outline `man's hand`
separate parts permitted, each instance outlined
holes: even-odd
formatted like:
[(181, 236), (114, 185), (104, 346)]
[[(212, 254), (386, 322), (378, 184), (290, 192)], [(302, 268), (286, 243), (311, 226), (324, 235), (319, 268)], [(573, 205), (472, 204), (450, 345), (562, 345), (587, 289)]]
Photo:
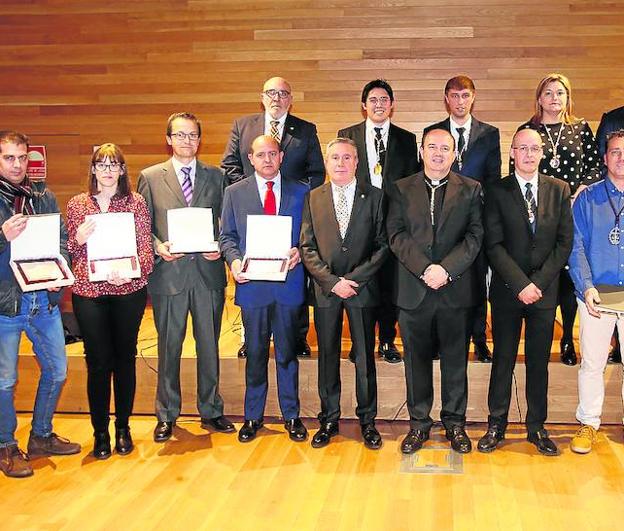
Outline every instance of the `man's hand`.
[(201, 253), (204, 259), (208, 260), (209, 261), (213, 261), (217, 260), (221, 258), (221, 254), (220, 251), (215, 251), (211, 252)]
[(171, 253), (169, 250), (171, 243), (168, 241), (159, 243), (156, 249), (156, 254), (165, 260), (165, 261), (170, 262), (178, 259), (184, 256), (184, 253)]
[(235, 281), (241, 284), (249, 282), (249, 281), (241, 271), (242, 267), (242, 261), (239, 259), (235, 259), (231, 264), (230, 268)]
[(432, 289), (436, 290), (442, 287), (448, 283), (449, 279), (448, 273), (441, 265), (437, 264), (430, 264), (425, 271), (422, 278), (426, 285)]
[(332, 288), (331, 292), (337, 295), (343, 299), (347, 299), (353, 296), (357, 295), (357, 291), (354, 289), (358, 287), (358, 283), (352, 280), (340, 277), (340, 279)]
[(79, 245), (84, 245), (87, 241), (94, 231), (96, 227), (96, 223), (93, 219), (89, 219), (84, 221), (77, 229), (76, 234), (76, 240)]
[(289, 252), (288, 269), (291, 270), (298, 264), (301, 262), (301, 259), (298, 247), (294, 247), (289, 250)]
[(518, 295), (518, 299), (523, 303), (527, 305), (533, 304), (542, 298), (542, 291), (533, 283), (529, 283)]
[(587, 289), (584, 294), (585, 304), (589, 314), (599, 319), (601, 316), (600, 312), (597, 310), (596, 305), (600, 304), (601, 300), (598, 292), (596, 288), (592, 287)]
[(7, 241), (11, 241), (18, 237), (21, 233), (25, 230), (27, 222), (27, 218), (22, 214), (16, 214), (6, 220), (2, 225), (2, 230), (5, 237)]

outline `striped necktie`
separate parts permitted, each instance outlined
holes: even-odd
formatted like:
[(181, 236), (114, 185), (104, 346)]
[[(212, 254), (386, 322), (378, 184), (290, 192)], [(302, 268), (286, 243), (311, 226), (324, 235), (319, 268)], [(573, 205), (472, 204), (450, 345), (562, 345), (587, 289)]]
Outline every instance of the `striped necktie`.
[(187, 206), (190, 206), (192, 200), (193, 190), (192, 184), (190, 176), (191, 171), (191, 167), (182, 167), (181, 170), (184, 176), (182, 184), (182, 190)]
[(280, 122), (276, 120), (272, 120), (270, 123), (271, 128), (270, 129), (270, 136), (274, 138), (277, 142), (280, 142), (280, 136), (278, 127), (279, 123)]

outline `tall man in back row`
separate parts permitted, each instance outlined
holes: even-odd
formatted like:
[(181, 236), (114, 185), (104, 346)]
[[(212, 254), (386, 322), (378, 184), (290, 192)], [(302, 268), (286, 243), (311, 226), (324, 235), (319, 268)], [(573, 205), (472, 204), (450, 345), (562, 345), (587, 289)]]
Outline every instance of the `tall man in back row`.
[[(359, 186), (371, 185), (388, 193), (389, 188), (398, 180), (419, 171), (420, 167), (416, 135), (391, 123), (395, 102), (393, 90), (389, 83), (382, 79), (377, 79), (365, 84), (361, 97), (361, 106), (367, 120), (339, 131), (336, 135), (340, 138), (348, 138), (354, 141), (358, 152), (358, 162), (356, 175)], [(380, 304), (377, 309), (375, 319), (379, 326), (379, 355), (390, 363), (401, 362), (400, 354), (394, 343), (396, 332), (397, 310), (392, 301), (393, 287), (396, 281), (397, 263), (394, 255), (390, 255), (379, 272)]]
[(410, 417), (410, 431), (401, 444), (401, 452), (410, 454), (420, 449), (428, 438), (433, 422), (430, 415), (433, 402), (433, 351), (435, 341), (439, 344), (442, 400), (441, 419), (452, 447), (457, 453), (471, 452), (471, 443), (464, 429), (467, 403), (467, 363), (470, 316), (477, 301), (477, 288), (473, 263), (479, 252), (483, 239), (481, 186), (477, 181), (457, 175), (450, 170), (454, 157), (454, 139), (448, 131), (435, 128), (424, 135), (421, 151), (424, 170), (397, 182), (390, 196), (387, 220), (387, 229), (390, 248), (400, 261), (395, 302), (399, 309), (399, 324), (405, 352), (405, 370), (407, 389), (407, 405)]
[[(292, 88), (286, 80), (280, 77), (274, 77), (267, 80), (264, 84), (261, 96), (264, 112), (241, 117), (234, 121), (230, 137), (226, 146), (221, 165), (226, 177), (226, 181), (231, 184), (254, 174), (254, 168), (249, 158), (252, 142), (260, 135), (272, 136), (279, 144), (283, 157), (280, 173), (284, 178), (294, 180), (308, 185), (311, 190), (322, 184), (325, 178), (325, 169), (316, 127), (313, 123), (301, 119), (289, 113), (293, 101)], [(298, 326), (299, 330), (297, 352), (299, 356), (309, 356), (311, 351), (306, 338), (309, 327), (309, 315), (307, 306), (303, 304)], [(239, 357), (246, 357), (247, 350), (244, 344), (239, 351)]]
[[(474, 82), (469, 77), (461, 75), (449, 79), (446, 84), (444, 94), (444, 102), (449, 115), (447, 119), (427, 127), (425, 133), (433, 129), (444, 129), (451, 133), (455, 141), (455, 159), (452, 166), (452, 171), (480, 182), (484, 191), (501, 178), (501, 154), (499, 129), (491, 125), (477, 120), (472, 114), (476, 93)], [(487, 263), (483, 249), (476, 261), (480, 301), (472, 318), (471, 333), (477, 357), (480, 362), (491, 362), (491, 355), (486, 342), (487, 290), (486, 285)]]
[(195, 115), (188, 113), (175, 113), (168, 118), (166, 140), (172, 151), (172, 159), (144, 169), (139, 176), (137, 189), (145, 198), (152, 220), (152, 236), (156, 259), (153, 272), (149, 278), (148, 289), (152, 301), (158, 338), (158, 380), (156, 402), (157, 423), (153, 435), (155, 442), (165, 442), (171, 437), (176, 420), (181, 412), (180, 361), (189, 313), (192, 317), (197, 359), (197, 407), (201, 417), (202, 427), (224, 432), (235, 432), (234, 426), (223, 414), (223, 400), (219, 393), (219, 367), (218, 346), (225, 295), (226, 278), (224, 264), (219, 252), (183, 254), (171, 253), (168, 233), (167, 210), (177, 208), (192, 207), (211, 208), (216, 239), (223, 196), (223, 173), (217, 168), (208, 166), (197, 160), (196, 156), (201, 140), (201, 124)]

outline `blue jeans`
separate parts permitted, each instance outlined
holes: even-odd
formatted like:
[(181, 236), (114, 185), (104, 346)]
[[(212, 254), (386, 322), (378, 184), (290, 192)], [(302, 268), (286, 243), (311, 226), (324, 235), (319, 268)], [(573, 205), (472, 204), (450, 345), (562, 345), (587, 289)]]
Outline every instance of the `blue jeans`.
[(32, 434), (39, 436), (47, 436), (52, 433), (52, 419), (67, 372), (67, 363), (62, 323), (58, 306), (49, 307), (47, 291), (37, 291), (23, 294), (20, 313), (14, 317), (0, 316), (0, 446), (16, 443), (15, 434), (17, 423), (14, 401), (14, 390), (17, 380), (18, 351), (22, 331), (32, 342), (34, 351), (41, 369), (41, 374), (35, 401), (32, 425)]

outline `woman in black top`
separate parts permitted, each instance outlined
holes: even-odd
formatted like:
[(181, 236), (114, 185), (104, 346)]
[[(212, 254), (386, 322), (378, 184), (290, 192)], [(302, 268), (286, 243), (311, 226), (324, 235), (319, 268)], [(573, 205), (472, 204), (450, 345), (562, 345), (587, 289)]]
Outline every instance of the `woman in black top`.
[[(539, 167), (540, 173), (563, 180), (569, 184), (574, 200), (582, 189), (600, 179), (600, 159), (593, 133), (587, 121), (575, 117), (572, 113), (573, 106), (570, 81), (564, 75), (553, 72), (540, 81), (536, 90), (535, 103), (535, 113), (529, 121), (517, 128), (534, 128), (541, 136), (544, 146), (543, 157)], [(559, 299), (563, 323), (563, 335), (561, 341), (561, 360), (568, 365), (575, 365), (577, 361), (572, 335), (577, 306), (573, 285), (566, 268), (560, 276)], [(510, 173), (514, 172), (513, 160), (510, 160)]]

